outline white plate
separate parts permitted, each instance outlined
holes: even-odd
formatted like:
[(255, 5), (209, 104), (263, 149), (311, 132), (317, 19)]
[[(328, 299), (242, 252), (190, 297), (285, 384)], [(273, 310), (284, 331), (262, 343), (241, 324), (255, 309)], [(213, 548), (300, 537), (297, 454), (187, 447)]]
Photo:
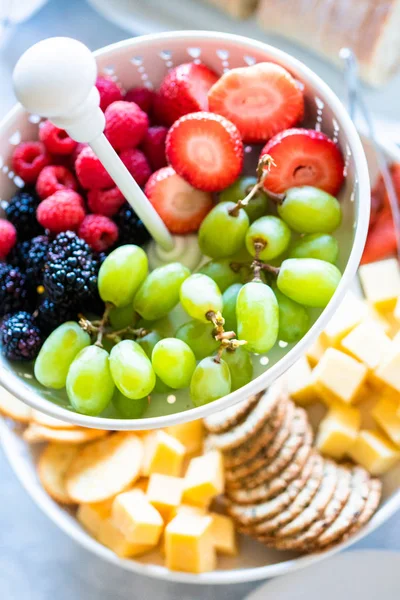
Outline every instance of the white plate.
[[(324, 553), (300, 557), (295, 554), (271, 550), (248, 538), (242, 540), (240, 555), (234, 558), (219, 558), (219, 570), (199, 575), (173, 572), (163, 567), (159, 556), (148, 555), (142, 561), (122, 559), (92, 538), (80, 525), (73, 515), (50, 498), (43, 489), (37, 477), (35, 465), (40, 447), (26, 445), (16, 431), (4, 420), (0, 419), (0, 441), (11, 466), (24, 487), (40, 508), (68, 535), (88, 550), (102, 558), (125, 569), (159, 579), (196, 584), (231, 584), (265, 579), (289, 573), (320, 561), (336, 553), (370, 533), (394, 514), (400, 507), (400, 465), (385, 476), (383, 490), (383, 503), (367, 526), (356, 536)], [(376, 160), (368, 142), (365, 138), (363, 142), (369, 164), (372, 183), (377, 175)], [(400, 161), (400, 152), (397, 148), (392, 149), (387, 147), (386, 151), (391, 160)]]
[(267, 583), (248, 596), (245, 600), (265, 600), (269, 599), (290, 600), (342, 600), (398, 600), (400, 593), (400, 553), (386, 551), (365, 550), (343, 553), (313, 567), (275, 580)]

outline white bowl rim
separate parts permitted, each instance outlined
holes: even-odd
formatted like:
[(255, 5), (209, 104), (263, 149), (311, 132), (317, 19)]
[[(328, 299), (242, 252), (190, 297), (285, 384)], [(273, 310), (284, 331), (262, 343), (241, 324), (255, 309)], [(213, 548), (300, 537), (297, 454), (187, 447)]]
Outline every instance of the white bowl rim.
[[(185, 30), (145, 35), (127, 39), (104, 47), (93, 53), (96, 58), (119, 51), (127, 47), (164, 40), (187, 39), (192, 44), (205, 39), (236, 42), (242, 46), (268, 52), (271, 57), (293, 69), (301, 71), (303, 79), (307, 79), (315, 90), (320, 90), (330, 103), (335, 115), (340, 115), (340, 120), (351, 149), (358, 172), (359, 200), (358, 212), (356, 221), (353, 246), (339, 285), (328, 306), (303, 338), (281, 359), (264, 373), (241, 388), (218, 400), (205, 405), (165, 416), (136, 419), (120, 419), (88, 416), (76, 413), (54, 403), (25, 386), (18, 376), (11, 376), (4, 368), (0, 368), (0, 383), (19, 399), (34, 408), (56, 418), (84, 427), (115, 430), (143, 430), (154, 429), (201, 418), (224, 409), (251, 395), (262, 391), (286, 371), (302, 354), (323, 329), (343, 299), (356, 273), (362, 254), (368, 229), (370, 188), (367, 162), (359, 135), (344, 106), (337, 96), (322, 79), (300, 61), (285, 52), (262, 42), (238, 35), (218, 32)], [(16, 105), (0, 123), (0, 132), (7, 123), (24, 111), (21, 105)]]
[(40, 509), (65, 533), (83, 547), (101, 558), (126, 570), (157, 579), (190, 584), (207, 585), (235, 584), (261, 580), (283, 575), (308, 566), (331, 556), (350, 546), (372, 532), (386, 521), (400, 509), (400, 489), (391, 496), (375, 514), (369, 523), (355, 536), (325, 552), (282, 561), (278, 563), (257, 567), (239, 569), (217, 570), (201, 574), (194, 574), (171, 571), (162, 566), (142, 563), (131, 559), (121, 559), (110, 550), (99, 543), (82, 529), (77, 528), (71, 524), (72, 517), (47, 494), (40, 484), (30, 475), (31, 467), (23, 454), (12, 449), (13, 445), (8, 443), (10, 438), (19, 434), (11, 430), (5, 419), (0, 417), (0, 442), (7, 458), (14, 472), (22, 485)]

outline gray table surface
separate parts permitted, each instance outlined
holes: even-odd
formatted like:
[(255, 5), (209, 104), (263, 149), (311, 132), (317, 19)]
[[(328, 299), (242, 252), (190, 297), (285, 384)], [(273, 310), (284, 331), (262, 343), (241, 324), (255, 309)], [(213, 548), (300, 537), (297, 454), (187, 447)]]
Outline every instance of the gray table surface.
[[(80, 547), (57, 528), (34, 504), (20, 485), (0, 450), (1, 505), (0, 510), (0, 599), (5, 600), (117, 600), (142, 600), (143, 596), (162, 600), (240, 600), (256, 587), (256, 583), (231, 586), (213, 586), (201, 587), (155, 581), (126, 572), (104, 562)], [(93, 49), (123, 39), (127, 33), (106, 21), (96, 13), (82, 0), (53, 0), (28, 22), (19, 26), (9, 37), (0, 50), (0, 116), (4, 115), (14, 102), (10, 81), (12, 69), (20, 54), (32, 44), (43, 38), (54, 35), (67, 35), (79, 38)], [(382, 548), (400, 551), (400, 513), (358, 545), (357, 548)]]

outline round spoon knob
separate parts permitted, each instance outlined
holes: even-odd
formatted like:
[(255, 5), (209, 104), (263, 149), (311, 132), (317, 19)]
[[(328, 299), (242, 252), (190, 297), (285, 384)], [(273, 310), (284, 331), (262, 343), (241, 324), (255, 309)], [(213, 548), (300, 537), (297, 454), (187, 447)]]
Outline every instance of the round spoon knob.
[(123, 194), (139, 216), (157, 243), (166, 250), (172, 250), (174, 246), (173, 240), (164, 223), (107, 140), (103, 133), (105, 125), (105, 117), (99, 106), (100, 98), (99, 93), (95, 85), (97, 73), (96, 61), (89, 49), (79, 41), (64, 37), (56, 37), (44, 40), (34, 45), (21, 56), (14, 70), (13, 79), (15, 94), (27, 111), (48, 118), (58, 127), (65, 130), (71, 138), (79, 142), (87, 142), (90, 146)]

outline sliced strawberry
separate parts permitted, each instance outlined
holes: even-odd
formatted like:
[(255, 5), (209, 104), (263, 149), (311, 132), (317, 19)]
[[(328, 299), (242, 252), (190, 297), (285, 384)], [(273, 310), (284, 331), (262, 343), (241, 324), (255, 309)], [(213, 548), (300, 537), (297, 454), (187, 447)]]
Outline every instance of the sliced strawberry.
[(381, 211), (369, 233), (361, 261), (361, 264), (368, 263), (384, 259), (395, 254), (397, 247), (397, 243), (392, 215), (389, 208), (386, 208)]
[(176, 67), (169, 72), (164, 79), (154, 99), (154, 112), (157, 121), (168, 126), (172, 125), (177, 119), (186, 114), (198, 111), (208, 110), (208, 105), (207, 94), (210, 88), (218, 80), (218, 75), (210, 69), (205, 64), (185, 63)]
[(194, 187), (208, 192), (219, 191), (231, 185), (237, 178), (242, 170), (244, 153), (242, 140), (236, 126), (222, 116), (206, 112), (197, 112), (182, 117), (170, 128), (166, 141), (166, 149), (167, 159), (176, 172)]
[(177, 174), (172, 167), (164, 167), (155, 172), (149, 179), (145, 187), (145, 193), (171, 233), (176, 234), (183, 234), (195, 232), (199, 229), (201, 223), (213, 206), (212, 196), (208, 193), (194, 188)]
[[(380, 174), (375, 185), (373, 189), (373, 194), (379, 198), (385, 206), (389, 207), (390, 205), (389, 199), (387, 194), (386, 189), (382, 175)], [(400, 163), (393, 163), (390, 167), (390, 171), (395, 190), (397, 194), (399, 204), (400, 206)]]
[(310, 185), (323, 190), (335, 196), (339, 191), (344, 179), (344, 161), (338, 146), (328, 137), (324, 133), (313, 130), (293, 128), (276, 135), (265, 145), (260, 156), (267, 154), (271, 156), (275, 163), (265, 181), (264, 185), (265, 189), (275, 193), (283, 193), (289, 188), (296, 186)]
[(274, 63), (266, 62), (247, 67), (236, 68), (227, 72), (213, 85), (208, 94), (209, 110), (226, 117), (236, 125), (240, 132), (244, 142), (249, 143), (265, 142), (277, 133), (295, 125), (303, 118), (304, 108), (304, 97), (299, 85), (286, 69)]

